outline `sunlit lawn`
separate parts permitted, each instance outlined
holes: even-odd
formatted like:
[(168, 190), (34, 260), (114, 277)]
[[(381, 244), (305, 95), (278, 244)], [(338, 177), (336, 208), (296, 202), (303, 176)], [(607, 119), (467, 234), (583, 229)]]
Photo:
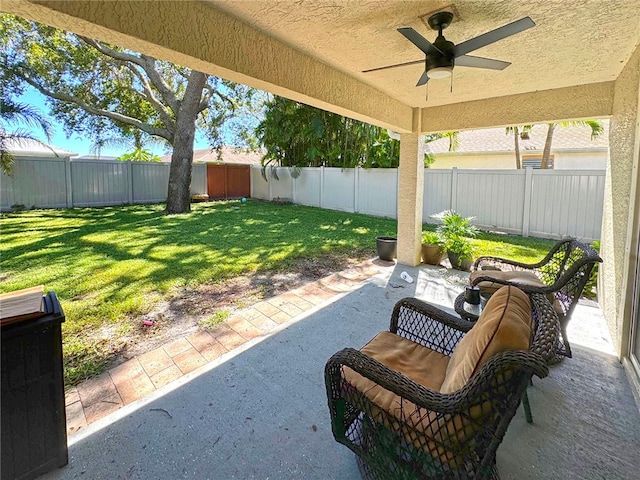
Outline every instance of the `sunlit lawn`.
[[(93, 209), (37, 210), (0, 216), (0, 260), (1, 272), (0, 293), (41, 284), (57, 293), (66, 314), (66, 321), (63, 325), (66, 377), (72, 383), (99, 372), (106, 362), (96, 335), (87, 334), (97, 329), (105, 329), (115, 335), (125, 335), (132, 327), (131, 318), (149, 311), (158, 301), (175, 295), (181, 287), (221, 281), (237, 275), (255, 272), (287, 270), (296, 259), (316, 257), (331, 252), (375, 254), (375, 236), (394, 236), (396, 231), (395, 220), (293, 205), (283, 205), (254, 201), (243, 203), (232, 201), (193, 205), (191, 214), (176, 216), (163, 215), (163, 206), (129, 206)], [(529, 261), (540, 259), (554, 242), (550, 241), (484, 233), (475, 241), (478, 255), (491, 254)]]

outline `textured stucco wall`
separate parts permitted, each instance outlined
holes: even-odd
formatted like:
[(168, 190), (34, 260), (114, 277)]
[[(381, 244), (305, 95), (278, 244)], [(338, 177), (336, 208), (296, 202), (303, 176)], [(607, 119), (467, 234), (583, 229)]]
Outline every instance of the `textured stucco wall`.
[(625, 332), (629, 319), (624, 317), (625, 304), (631, 301), (625, 293), (623, 287), (631, 267), (628, 254), (625, 250), (632, 234), (630, 220), (640, 201), (633, 182), (637, 182), (640, 132), (640, 48), (638, 46), (615, 83), (613, 114), (610, 123), (610, 155), (607, 172), (603, 218), (603, 234), (601, 252), (604, 262), (601, 268), (601, 304), (614, 341), (620, 353), (624, 354), (628, 340)]
[(400, 146), (400, 160), (398, 172), (398, 246), (397, 257), (399, 263), (412, 266), (419, 264), (421, 260), (421, 241), (424, 182), (423, 144), (419, 134), (402, 134)]
[(559, 170), (604, 170), (607, 168), (608, 156), (608, 151), (597, 151), (595, 152), (572, 153), (564, 152), (556, 153), (554, 156), (554, 169)]
[(450, 106), (431, 107), (422, 109), (422, 131), (426, 133), (474, 129), (523, 124), (546, 123), (560, 120), (596, 118), (610, 116), (612, 109), (614, 82), (601, 83), (585, 85), (499, 97), (461, 103)]
[(412, 109), (378, 90), (289, 46), (243, 23), (203, 2), (164, 1), (160, 2), (136, 1), (48, 1), (34, 2), (3, 0), (0, 5), (3, 11), (122, 46), (195, 69), (258, 88), (330, 111), (401, 132), (410, 132), (412, 127)]

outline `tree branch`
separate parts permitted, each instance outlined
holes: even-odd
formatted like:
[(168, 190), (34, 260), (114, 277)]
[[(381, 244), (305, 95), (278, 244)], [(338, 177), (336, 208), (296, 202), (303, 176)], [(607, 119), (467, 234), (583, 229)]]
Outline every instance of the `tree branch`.
[(21, 77), (29, 84), (45, 95), (63, 102), (72, 103), (77, 105), (84, 110), (95, 115), (101, 116), (133, 126), (151, 135), (163, 138), (170, 142), (172, 141), (172, 133), (167, 129), (154, 127), (139, 120), (119, 113), (106, 110), (92, 106), (81, 99), (72, 95), (64, 93), (52, 91), (44, 87), (26, 75), (21, 74)]
[(155, 68), (155, 63), (156, 59), (147, 55), (141, 54), (141, 58), (143, 61), (142, 67), (152, 83), (158, 91), (164, 101), (174, 113), (177, 116), (180, 106), (180, 101), (168, 84), (167, 84), (162, 76)]
[(130, 63), (124, 64), (140, 81), (143, 87), (144, 93), (132, 88), (133, 91), (142, 96), (153, 105), (160, 116), (167, 129), (174, 131), (175, 129), (175, 122), (171, 115), (171, 113), (159, 99), (155, 95), (147, 78), (139, 72), (137, 68)]
[(156, 89), (160, 94), (163, 100), (173, 112), (175, 116), (179, 108), (179, 100), (169, 86), (155, 68), (155, 58), (142, 54), (138, 56), (115, 50), (96, 40), (80, 36), (83, 41), (97, 50), (104, 55), (119, 61), (132, 63), (141, 67), (145, 72)]

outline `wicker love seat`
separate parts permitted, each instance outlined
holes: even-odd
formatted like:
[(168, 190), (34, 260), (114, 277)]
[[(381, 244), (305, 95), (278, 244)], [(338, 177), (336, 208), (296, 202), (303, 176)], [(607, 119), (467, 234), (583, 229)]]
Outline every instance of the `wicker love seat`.
[(553, 349), (559, 330), (556, 314), (545, 296), (538, 294), (528, 296), (516, 287), (506, 286), (493, 295), (473, 328), (465, 321), (417, 299), (407, 298), (398, 302), (393, 310), (389, 332), (381, 332), (359, 351), (349, 347), (331, 356), (325, 367), (325, 380), (334, 439), (355, 452), (362, 478), (377, 480), (463, 478), (496, 478), (495, 453), (533, 375), (543, 378), (548, 374), (547, 360)]
[(603, 261), (593, 248), (571, 237), (558, 241), (540, 263), (526, 264), (503, 258), (487, 256), (478, 258), (475, 262), (469, 279), (470, 285), (479, 287), (482, 293), (492, 293), (504, 285), (514, 285), (529, 293), (534, 292), (546, 294), (556, 310), (560, 321), (561, 334), (552, 363), (557, 363), (564, 357), (571, 357), (571, 351), (566, 331), (569, 320), (596, 263)]

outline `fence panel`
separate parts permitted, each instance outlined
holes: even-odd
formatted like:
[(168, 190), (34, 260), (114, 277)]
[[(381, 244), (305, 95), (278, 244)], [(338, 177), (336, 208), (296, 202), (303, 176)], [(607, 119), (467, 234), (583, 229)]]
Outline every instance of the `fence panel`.
[[(204, 163), (193, 164), (192, 171), (192, 178), (190, 192), (192, 195), (207, 194), (207, 165)], [(165, 189), (168, 190), (168, 182)]]
[(270, 200), (275, 198), (292, 201), (293, 195), (293, 186), (292, 184), (293, 180), (287, 167), (277, 167), (277, 173), (279, 181), (269, 177), (270, 191)]
[(451, 208), (452, 170), (425, 169), (423, 201), (423, 222), (428, 223), (434, 223), (434, 220), (429, 216)]
[(102, 206), (124, 204), (129, 202), (129, 177), (127, 164), (119, 161), (83, 161), (71, 161), (73, 206)]
[(533, 185), (531, 197), (530, 228), (530, 234), (534, 236), (549, 237), (553, 238), (568, 235), (587, 240), (600, 239), (604, 194), (605, 171), (552, 171), (534, 170), (533, 175)]
[(351, 212), (355, 211), (354, 185), (355, 175), (354, 169), (328, 168), (324, 167), (324, 174), (323, 189), (322, 196), (323, 208), (340, 211)]
[(321, 207), (321, 181), (322, 169), (318, 167), (303, 168), (301, 174), (294, 182), (294, 190), (293, 201), (298, 204), (317, 207)]
[(261, 166), (256, 165), (251, 167), (250, 173), (251, 179), (251, 197), (254, 198), (264, 200), (271, 200), (269, 197), (269, 182), (265, 181), (261, 174)]
[(154, 203), (166, 201), (168, 189), (168, 184), (170, 164), (166, 163), (155, 163), (131, 162), (133, 189), (133, 203)]
[(512, 233), (522, 233), (525, 189), (525, 170), (468, 170), (458, 170), (456, 211), (464, 216), (472, 216), (476, 217), (474, 224), (482, 228), (497, 229)]
[(0, 209), (4, 211), (10, 210), (14, 205), (21, 205), (28, 209), (33, 207), (42, 208), (63, 208), (67, 206), (66, 185), (66, 161), (62, 159), (29, 158), (16, 160), (13, 165), (13, 173), (11, 177), (0, 173)]
[(397, 218), (397, 198), (398, 178), (397, 169), (358, 169), (357, 180), (357, 211), (360, 213), (384, 217)]

